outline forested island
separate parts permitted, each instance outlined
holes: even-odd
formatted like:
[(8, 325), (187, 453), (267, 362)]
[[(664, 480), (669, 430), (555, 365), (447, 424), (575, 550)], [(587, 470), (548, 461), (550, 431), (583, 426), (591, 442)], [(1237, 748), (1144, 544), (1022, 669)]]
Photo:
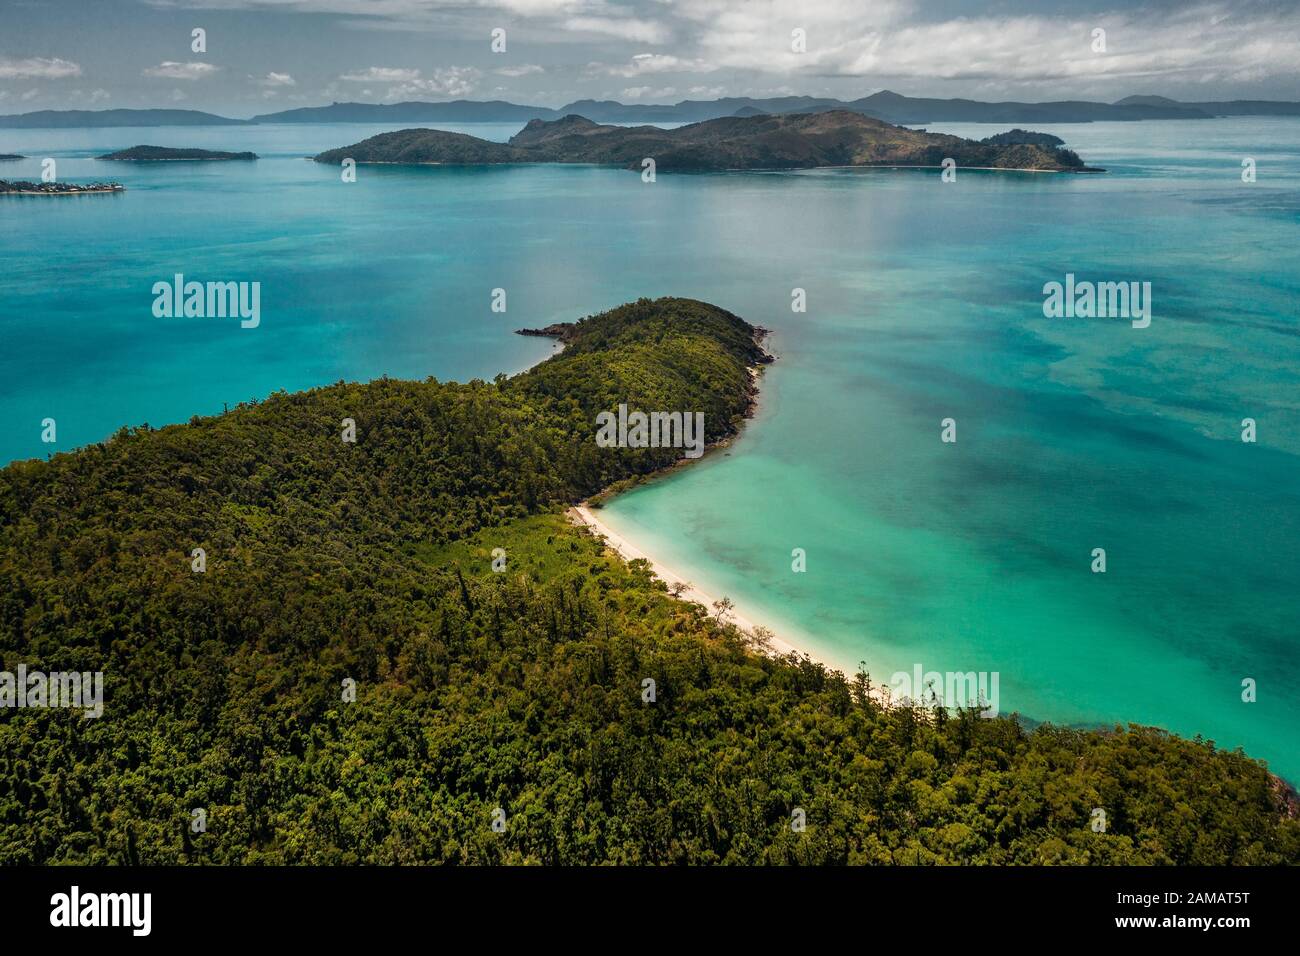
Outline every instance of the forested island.
[[(641, 300), (560, 328), (566, 349), (526, 373), (464, 384), (383, 379), (284, 393), (165, 429), (125, 428), (105, 442), (0, 469), (0, 667), (104, 672), (104, 717), (90, 720), (62, 709), (0, 709), (0, 863), (527, 863), (1268, 864), (1300, 862), (1296, 795), (1252, 758), (1146, 727), (1086, 731), (878, 701), (867, 673), (846, 677), (805, 659), (758, 654), (751, 639), (700, 606), (673, 599), (642, 562), (623, 563), (562, 516), (566, 505), (674, 462), (681, 450), (597, 448), (593, 419), (622, 401), (639, 408), (703, 410), (710, 442), (736, 434), (753, 404), (760, 332), (730, 312), (695, 300)], [(1094, 832), (1094, 808), (1104, 808), (1108, 826)], [(791, 828), (794, 810), (806, 813), (806, 830)]]
[(176, 148), (145, 145), (138, 146), (99, 156), (99, 160), (122, 161), (236, 161), (257, 160), (257, 155), (252, 152), (229, 152), (192, 148)]
[(103, 183), (77, 184), (64, 182), (0, 181), (0, 194), (21, 195), (37, 195), (60, 196), (119, 192), (125, 188), (122, 184), (113, 182)]
[(359, 163), (440, 164), (478, 165), (512, 163), (595, 163), (640, 170), (646, 157), (654, 160), (657, 170), (696, 171), (782, 169), (847, 166), (904, 166), (937, 167), (950, 158), (960, 167), (1067, 172), (1094, 172), (1071, 150), (1039, 142), (991, 143), (909, 129), (849, 111), (837, 110), (819, 113), (723, 117), (673, 129), (603, 125), (574, 114), (555, 121), (532, 120), (505, 144), (463, 134), (432, 129), (410, 129), (380, 134), (353, 145), (320, 153), (315, 161), (336, 164), (349, 157)]

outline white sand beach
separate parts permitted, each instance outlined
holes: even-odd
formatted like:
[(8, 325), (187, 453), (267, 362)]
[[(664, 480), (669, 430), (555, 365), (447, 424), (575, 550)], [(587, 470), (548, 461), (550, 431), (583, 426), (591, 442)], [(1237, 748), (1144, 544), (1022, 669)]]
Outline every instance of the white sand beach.
[[(680, 582), (687, 585), (680, 595), (681, 600), (700, 604), (712, 614), (715, 598), (691, 584), (683, 577), (633, 544), (602, 521), (585, 503), (568, 509), (569, 519), (576, 524), (584, 526), (594, 533), (604, 538), (606, 544), (626, 561), (644, 559), (649, 563), (654, 574), (668, 586)], [(735, 607), (727, 616), (728, 621), (735, 624), (743, 631), (752, 634), (757, 626), (765, 627), (773, 633), (768, 649), (772, 655), (782, 656), (792, 653), (807, 657), (831, 669), (844, 670), (844, 666), (831, 661), (791, 642), (792, 635), (787, 632), (783, 638), (781, 628), (763, 620), (759, 615)]]

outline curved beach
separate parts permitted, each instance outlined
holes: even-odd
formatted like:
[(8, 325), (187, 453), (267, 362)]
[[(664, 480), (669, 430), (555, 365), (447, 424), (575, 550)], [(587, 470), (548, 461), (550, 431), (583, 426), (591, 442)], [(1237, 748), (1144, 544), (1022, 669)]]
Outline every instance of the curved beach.
[[(682, 575), (634, 544), (603, 521), (587, 504), (583, 503), (569, 509), (567, 513), (569, 520), (603, 538), (606, 544), (625, 561), (644, 560), (648, 562), (655, 576), (668, 585), (680, 584), (684, 585), (679, 596), (680, 600), (700, 604), (711, 613), (716, 598), (697, 587)], [(769, 621), (751, 610), (734, 607), (728, 614), (728, 621), (751, 636), (758, 627), (765, 627), (772, 635), (767, 645), (759, 649), (776, 656), (784, 656), (792, 653), (806, 657), (833, 670), (845, 670), (844, 666), (810, 650), (806, 638), (792, 633), (787, 626)]]

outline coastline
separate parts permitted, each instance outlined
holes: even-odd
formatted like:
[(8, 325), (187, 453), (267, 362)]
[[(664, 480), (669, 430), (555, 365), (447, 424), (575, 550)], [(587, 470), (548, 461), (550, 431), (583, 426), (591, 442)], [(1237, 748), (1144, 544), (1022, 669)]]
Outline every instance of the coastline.
[[(690, 583), (687, 579), (653, 556), (646, 552), (601, 520), (585, 501), (566, 510), (566, 516), (574, 524), (585, 528), (591, 533), (604, 539), (605, 544), (625, 561), (644, 560), (648, 562), (654, 575), (671, 587), (677, 583), (683, 586), (679, 595), (672, 595), (680, 601), (702, 605), (709, 614), (716, 598)], [(754, 612), (737, 607), (728, 613), (728, 622), (734, 624), (742, 631), (752, 636), (757, 627), (763, 627), (772, 632), (768, 647), (759, 649), (772, 656), (785, 656), (793, 653), (824, 665), (827, 669), (843, 671), (843, 667), (799, 644), (793, 643), (786, 637), (781, 637), (777, 627)]]
[(123, 192), (125, 189), (119, 188), (115, 189), (91, 189), (68, 191), (4, 190), (0, 190), (0, 195), (11, 196), (71, 196), (92, 195), (113, 194)]
[[(912, 169), (944, 169), (939, 165), (909, 164), (872, 164), (766, 167), (732, 167), (699, 170), (665, 169), (664, 172), (700, 174), (715, 173), (766, 173), (807, 171), (825, 169), (885, 169), (889, 170)], [(529, 160), (506, 162), (448, 163), (440, 161), (406, 161), (356, 160), (356, 165), (425, 166), (439, 167), (446, 166), (470, 167), (507, 166), (586, 166), (633, 171), (637, 171), (615, 163), (580, 162)], [(1051, 169), (1047, 168), (967, 166), (957, 168), (975, 171), (1040, 173), (1098, 173), (1107, 171), (1102, 168), (1090, 167)], [(315, 157), (303, 157), (309, 161), (318, 162)]]
[[(680, 588), (679, 593), (669, 595), (680, 601), (701, 605), (710, 615), (717, 597), (696, 586), (666, 563), (649, 553), (603, 521), (587, 499), (566, 509), (566, 519), (599, 538), (625, 562), (645, 559), (653, 574), (671, 588), (677, 584)], [(764, 628), (770, 635), (766, 643), (750, 642), (755, 651), (774, 657), (783, 657), (794, 654), (851, 678), (856, 672), (856, 666), (847, 666), (811, 649), (811, 635), (793, 633), (787, 624), (773, 620), (752, 609), (733, 605), (726, 619), (752, 638), (757, 628)], [(767, 364), (750, 367), (750, 403), (745, 418), (754, 417), (758, 402), (758, 377), (777, 356), (770, 353)], [(642, 480), (651, 481), (671, 473), (689, 463), (684, 459)], [(604, 489), (592, 498), (606, 500), (630, 488)], [(708, 446), (705, 455), (719, 447), (726, 447), (740, 435), (736, 434)], [(882, 685), (874, 684), (871, 695), (887, 705), (887, 699), (877, 688)], [(759, 328), (757, 339), (763, 344), (770, 335), (770, 330)], [(867, 664), (871, 674), (884, 673), (873, 669)]]

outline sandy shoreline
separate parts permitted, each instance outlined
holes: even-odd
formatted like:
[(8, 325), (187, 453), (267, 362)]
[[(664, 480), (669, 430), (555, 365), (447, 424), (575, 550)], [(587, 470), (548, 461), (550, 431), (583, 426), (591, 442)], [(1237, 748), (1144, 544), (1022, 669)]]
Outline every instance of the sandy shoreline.
[[(653, 574), (670, 587), (681, 584), (682, 590), (675, 597), (680, 600), (701, 605), (709, 614), (715, 615), (715, 597), (696, 586), (663, 562), (644, 551), (603, 521), (586, 500), (566, 510), (566, 516), (571, 523), (583, 527), (604, 540), (605, 544), (625, 561), (644, 560), (649, 564)], [(831, 670), (840, 671), (849, 677), (856, 673), (857, 666), (837, 662), (808, 648), (811, 640), (807, 635), (793, 633), (788, 625), (768, 619), (752, 610), (733, 606), (725, 619), (751, 637), (760, 626), (770, 634), (765, 645), (751, 644), (754, 648), (772, 656), (782, 657), (792, 654), (809, 659)], [(758, 396), (757, 382), (766, 365), (748, 367), (748, 371), (753, 388), (752, 403), (746, 418), (752, 418), (757, 408)], [(710, 446), (706, 452), (730, 443), (730, 439)], [(770, 333), (766, 330), (760, 330), (759, 342), (765, 341)], [(872, 697), (881, 696), (873, 691)]]
[[(686, 586), (679, 596), (681, 600), (702, 605), (712, 615), (715, 597), (694, 586), (671, 568), (639, 548), (606, 524), (584, 503), (568, 509), (567, 515), (573, 523), (585, 527), (605, 540), (606, 545), (618, 554), (625, 562), (640, 559), (648, 561), (655, 576), (671, 587), (680, 582)], [(791, 653), (806, 657), (833, 670), (844, 670), (842, 666), (812, 652), (805, 647), (797, 646), (779, 635), (779, 626), (774, 626), (751, 612), (746, 612), (737, 607), (728, 613), (727, 621), (736, 625), (744, 632), (752, 635), (756, 627), (762, 626), (771, 631), (770, 654), (784, 656)]]
[[(585, 527), (600, 538), (626, 562), (641, 559), (648, 562), (654, 575), (670, 587), (678, 584), (684, 585), (677, 599), (703, 606), (707, 613), (715, 614), (714, 605), (716, 598), (697, 587), (664, 563), (642, 550), (601, 520), (585, 500), (567, 510), (566, 515), (572, 523)], [(793, 643), (788, 627), (765, 620), (753, 611), (734, 606), (727, 614), (727, 621), (736, 625), (743, 632), (752, 636), (758, 626), (765, 628), (771, 635), (765, 647), (752, 646), (774, 656), (784, 656), (793, 653), (849, 675), (855, 672), (855, 668), (848, 668), (808, 649), (806, 640)], [(765, 366), (752, 366), (747, 369), (753, 389), (751, 406), (746, 417), (751, 419), (756, 412), (758, 397), (757, 381)], [(764, 342), (770, 333), (761, 329), (758, 341)], [(705, 452), (714, 450), (714, 444)]]

